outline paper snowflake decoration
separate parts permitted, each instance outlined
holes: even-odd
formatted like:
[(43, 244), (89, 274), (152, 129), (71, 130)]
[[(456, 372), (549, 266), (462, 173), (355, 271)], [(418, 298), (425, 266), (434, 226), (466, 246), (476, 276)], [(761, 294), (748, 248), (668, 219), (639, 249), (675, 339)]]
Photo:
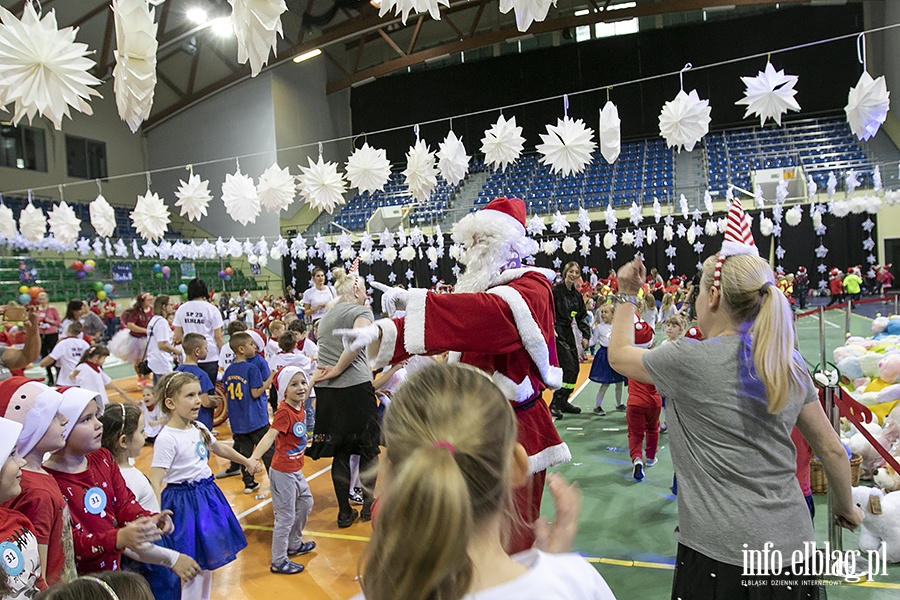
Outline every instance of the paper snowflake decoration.
[(647, 244), (650, 245), (657, 241), (658, 234), (655, 228), (651, 227), (647, 227), (645, 236)]
[(630, 230), (626, 230), (620, 235), (620, 240), (622, 244), (631, 246), (634, 245), (635, 239), (634, 233)]
[(187, 217), (190, 222), (198, 221), (207, 215), (208, 207), (212, 199), (208, 180), (201, 180), (200, 176), (192, 173), (186, 182), (182, 180), (179, 181), (180, 186), (175, 193), (177, 199), (175, 206), (180, 207), (180, 216)]
[(837, 179), (833, 171), (830, 171), (828, 175), (826, 186), (827, 195), (830, 201), (834, 195), (836, 191), (837, 183)]
[(438, 166), (441, 175), (448, 184), (455, 186), (463, 180), (468, 172), (471, 157), (467, 155), (461, 138), (457, 138), (454, 132), (450, 130), (443, 142), (439, 143), (439, 150), (437, 154), (438, 162)]
[(274, 163), (263, 172), (257, 185), (257, 192), (261, 206), (270, 212), (278, 213), (288, 208), (294, 201), (296, 193), (296, 186), (294, 178), (290, 173), (288, 168), (281, 169)]
[(744, 97), (736, 102), (736, 105), (742, 105), (747, 107), (744, 117), (754, 115), (760, 118), (760, 126), (770, 119), (781, 125), (782, 116), (789, 111), (799, 111), (800, 107), (794, 97), (797, 93), (794, 88), (799, 77), (792, 75), (785, 75), (784, 70), (776, 70), (771, 63), (767, 63), (764, 71), (759, 72), (756, 77), (740, 77), (746, 87)]
[(514, 10), (515, 14), (517, 27), (520, 32), (526, 32), (533, 22), (541, 22), (545, 20), (549, 11), (550, 7), (556, 5), (556, 0), (500, 0), (499, 5), (499, 9), (502, 14), (507, 14), (510, 10)]
[(615, 210), (610, 203), (608, 203), (604, 213), (605, 222), (608, 230), (613, 230), (616, 228), (618, 220), (617, 215)]
[(761, 234), (767, 237), (772, 235), (774, 231), (775, 226), (773, 221), (764, 215), (761, 215), (759, 225)]
[(600, 112), (599, 125), (599, 130), (600, 150), (601, 154), (609, 164), (613, 164), (619, 156), (621, 149), (621, 123), (616, 105), (608, 100)]
[(35, 115), (45, 116), (52, 122), (57, 130), (61, 129), (63, 117), (70, 117), (70, 107), (88, 115), (93, 113), (88, 102), (92, 96), (101, 96), (92, 87), (102, 82), (88, 72), (96, 64), (86, 56), (90, 53), (87, 45), (74, 41), (78, 30), (70, 27), (58, 29), (55, 13), (52, 9), (42, 17), (38, 15), (32, 2), (26, 2), (21, 21), (5, 9), (0, 7), (0, 101), (0, 107), (14, 103), (13, 123), (17, 125), (24, 116), (31, 122)]
[(549, 255), (554, 255), (558, 248), (560, 244), (559, 240), (553, 239), (544, 242), (541, 248), (543, 253)]
[(705, 235), (710, 236), (715, 236), (718, 232), (718, 223), (712, 219), (708, 219), (704, 226), (704, 231)]
[(19, 219), (19, 230), (28, 242), (37, 242), (43, 239), (46, 233), (47, 222), (43, 211), (35, 207), (29, 202), (27, 206), (21, 211)]
[(405, 25), (410, 13), (421, 14), (427, 13), (435, 20), (440, 20), (440, 4), (449, 8), (449, 0), (383, 0), (379, 12), (379, 17), (383, 17), (393, 10), (395, 16), (400, 14), (403, 25)]
[(51, 209), (48, 220), (50, 232), (59, 241), (66, 245), (73, 244), (79, 235), (81, 227), (81, 220), (77, 218), (73, 209), (64, 201)]
[(589, 231), (591, 227), (591, 221), (590, 216), (587, 210), (583, 207), (579, 207), (577, 221), (580, 231), (585, 232)]
[(653, 200), (652, 209), (655, 222), (659, 223), (662, 216), (661, 213), (661, 206), (658, 198), (654, 196)]
[(883, 188), (883, 182), (882, 177), (880, 171), (880, 166), (876, 165), (873, 172), (873, 190), (876, 194), (880, 192)]
[(629, 221), (634, 225), (639, 225), (643, 220), (642, 210), (640, 206), (639, 207), (633, 200), (629, 209)]
[(542, 235), (546, 228), (543, 218), (539, 215), (535, 214), (532, 218), (527, 221), (526, 228), (527, 233), (532, 236), (538, 236)]
[(112, 7), (115, 20), (116, 42), (115, 58), (116, 64), (113, 72), (116, 103), (120, 118), (127, 123), (133, 133), (149, 117), (152, 106), (157, 78), (156, 72), (157, 60), (157, 25), (154, 21), (154, 12), (145, 0), (113, 0)]
[(562, 249), (565, 254), (571, 254), (575, 252), (577, 248), (577, 244), (575, 239), (567, 235), (562, 241), (561, 245)]
[(402, 260), (407, 261), (411, 261), (415, 259), (416, 254), (415, 249), (410, 246), (405, 246), (399, 251), (399, 256)]
[(582, 172), (592, 159), (591, 154), (596, 147), (593, 137), (593, 131), (584, 124), (582, 120), (572, 120), (568, 116), (557, 121), (557, 125), (547, 125), (547, 133), (539, 135), (543, 143), (537, 145), (536, 149), (541, 156), (539, 160), (541, 164), (549, 165), (552, 173), (560, 173), (563, 177)]
[(238, 170), (235, 174), (227, 174), (222, 187), (222, 200), (228, 215), (237, 222), (245, 226), (249, 223), (254, 223), (260, 213), (260, 202), (252, 178), (242, 173)]
[(555, 233), (563, 233), (567, 231), (569, 227), (569, 223), (567, 217), (558, 210), (557, 210), (553, 216), (553, 221), (551, 225), (551, 230)]
[(395, 261), (398, 255), (396, 248), (392, 247), (387, 247), (382, 250), (382, 257), (386, 263), (391, 264)]
[(499, 167), (501, 171), (518, 159), (524, 147), (525, 138), (521, 136), (522, 128), (516, 125), (515, 115), (507, 121), (501, 113), (497, 122), (488, 129), (482, 139), (481, 151), (485, 156), (485, 163), (490, 165), (493, 170)]
[(250, 63), (252, 77), (256, 76), (267, 62), (270, 52), (277, 53), (276, 45), (278, 36), (283, 36), (281, 15), (288, 10), (284, 0), (228, 0), (232, 7), (231, 19), (238, 47), (238, 63), (243, 64)]
[(390, 177), (390, 163), (387, 158), (385, 150), (372, 148), (365, 142), (362, 147), (354, 151), (347, 160), (346, 167), (346, 177), (352, 187), (356, 188), (361, 192), (367, 192), (372, 193), (382, 190)]
[(885, 121), (890, 105), (890, 95), (887, 89), (885, 77), (881, 76), (874, 80), (867, 72), (863, 72), (855, 87), (851, 88), (848, 97), (848, 102), (845, 108), (846, 117), (852, 131), (861, 140), (867, 140), (874, 136)]
[(10, 240), (14, 239), (18, 234), (16, 223), (12, 209), (0, 203), (0, 237)]
[(90, 222), (98, 236), (107, 238), (113, 236), (116, 225), (115, 211), (103, 195), (98, 195), (96, 199), (90, 203), (89, 208)]
[(407, 166), (403, 173), (411, 196), (416, 200), (422, 202), (428, 201), (437, 183), (437, 170), (435, 166), (435, 154), (430, 151), (424, 140), (418, 140), (409, 150), (406, 155)]
[(672, 101), (666, 102), (659, 116), (659, 128), (661, 136), (665, 139), (668, 147), (683, 148), (690, 152), (709, 130), (711, 108), (708, 101), (700, 99), (695, 89), (686, 94), (682, 89)]
[(300, 184), (300, 190), (303, 197), (310, 206), (317, 209), (332, 214), (335, 206), (345, 204), (344, 193), (346, 189), (346, 182), (337, 169), (337, 164), (333, 162), (325, 162), (320, 154), (317, 161), (313, 162), (312, 157), (308, 158), (309, 167), (301, 167)]
[(663, 239), (668, 242), (672, 241), (674, 237), (674, 230), (671, 224), (665, 224), (663, 230)]
[(130, 214), (133, 226), (142, 238), (151, 242), (163, 238), (170, 220), (169, 210), (160, 196), (148, 190), (144, 195), (138, 196), (134, 210)]

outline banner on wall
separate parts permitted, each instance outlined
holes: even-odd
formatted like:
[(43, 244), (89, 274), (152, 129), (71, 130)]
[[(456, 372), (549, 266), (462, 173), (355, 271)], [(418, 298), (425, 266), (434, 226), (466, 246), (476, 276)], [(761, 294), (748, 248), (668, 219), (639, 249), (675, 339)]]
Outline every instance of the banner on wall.
[(260, 265), (256, 264), (251, 264), (250, 266), (250, 270), (252, 275), (260, 275), (261, 271)]
[(112, 269), (112, 279), (116, 282), (129, 282), (133, 280), (132, 265), (123, 263), (115, 263), (111, 265)]
[(180, 262), (181, 279), (185, 279), (190, 280), (196, 278), (196, 266), (194, 262)]

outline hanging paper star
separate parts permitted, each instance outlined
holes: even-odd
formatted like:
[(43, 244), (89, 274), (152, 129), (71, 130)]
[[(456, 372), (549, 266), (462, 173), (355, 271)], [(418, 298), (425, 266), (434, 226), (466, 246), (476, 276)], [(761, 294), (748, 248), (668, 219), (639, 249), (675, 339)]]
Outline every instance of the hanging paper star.
[(0, 238), (4, 238), (8, 240), (14, 239), (18, 234), (16, 223), (12, 210), (8, 207), (1, 203), (0, 204)]
[(633, 225), (637, 226), (643, 221), (643, 217), (641, 207), (637, 205), (633, 200), (629, 210), (629, 220)]
[(403, 172), (411, 196), (422, 203), (429, 200), (432, 192), (437, 184), (437, 170), (435, 166), (435, 157), (423, 140), (418, 140), (409, 150), (406, 155), (407, 167)]
[(0, 83), (0, 107), (14, 103), (13, 124), (18, 124), (24, 116), (31, 122), (35, 115), (46, 116), (59, 131), (64, 117), (70, 117), (69, 107), (88, 115), (93, 113), (88, 102), (92, 96), (101, 96), (92, 87), (102, 82), (89, 73), (96, 63), (87, 57), (90, 52), (86, 44), (74, 42), (78, 30), (70, 27), (58, 29), (55, 13), (52, 9), (40, 18), (31, 1), (24, 4), (21, 21), (4, 8), (0, 7)]
[(541, 164), (549, 165), (552, 173), (560, 173), (563, 177), (582, 172), (592, 159), (591, 154), (596, 147), (593, 137), (593, 131), (584, 124), (582, 120), (573, 120), (568, 117), (558, 120), (556, 126), (546, 125), (547, 133), (539, 135), (543, 143), (537, 145), (536, 149), (541, 156), (539, 160)]
[(222, 200), (228, 215), (237, 222), (245, 226), (249, 223), (254, 223), (260, 212), (260, 204), (255, 185), (251, 177), (245, 175), (239, 170), (235, 173), (226, 175), (222, 188)]
[(91, 247), (90, 240), (84, 238), (80, 238), (76, 243), (76, 252), (82, 256), (86, 256), (89, 252)]
[(90, 221), (98, 236), (103, 237), (110, 237), (114, 234), (114, 230), (116, 226), (116, 219), (114, 209), (102, 195), (98, 195), (96, 199), (90, 203), (89, 207)]
[(657, 237), (658, 235), (656, 229), (652, 227), (647, 227), (645, 236), (647, 243), (651, 245), (657, 241)]
[(208, 206), (212, 199), (212, 196), (209, 189), (209, 180), (202, 180), (197, 174), (191, 174), (187, 182), (179, 180), (180, 187), (174, 192), (177, 199), (175, 206), (180, 207), (180, 216), (187, 217), (190, 222), (198, 221), (203, 217), (207, 216)]
[(562, 261), (561, 259), (557, 257), (552, 262), (554, 269), (558, 270), (561, 266), (562, 265)]
[(396, 260), (398, 254), (396, 249), (393, 247), (387, 247), (382, 250), (382, 257), (386, 263), (391, 264)]
[(302, 174), (299, 176), (301, 193), (308, 205), (320, 211), (325, 211), (332, 215), (335, 206), (345, 204), (344, 193), (346, 189), (346, 183), (342, 175), (338, 172), (336, 162), (325, 162), (320, 154), (317, 161), (313, 162), (312, 158), (308, 157), (308, 167), (301, 167)]
[(579, 211), (577, 219), (577, 222), (580, 230), (584, 232), (589, 231), (591, 226), (591, 220), (588, 211), (583, 207), (579, 207)]
[(846, 196), (852, 196), (855, 192), (856, 188), (859, 187), (860, 183), (857, 175), (854, 169), (851, 168), (846, 174), (845, 176)]
[(605, 220), (606, 226), (608, 230), (613, 230), (616, 228), (618, 220), (617, 215), (615, 210), (610, 203), (608, 203), (604, 213)]
[(531, 219), (529, 219), (526, 225), (526, 230), (529, 235), (534, 236), (541, 236), (546, 229), (546, 226), (543, 219), (540, 215), (535, 214)]
[(698, 95), (696, 89), (686, 94), (682, 89), (672, 101), (666, 102), (659, 116), (659, 128), (661, 136), (665, 139), (668, 147), (683, 148), (690, 152), (708, 131), (711, 119), (710, 115), (711, 109), (707, 100), (701, 100)]
[(116, 64), (113, 72), (116, 103), (120, 118), (127, 123), (133, 133), (150, 116), (157, 79), (156, 71), (157, 61), (157, 28), (154, 12), (145, 0), (113, 0), (112, 7), (115, 20), (116, 42), (115, 58)]
[(674, 232), (673, 228), (671, 224), (665, 224), (663, 230), (663, 239), (666, 241), (671, 241), (674, 237)]
[(440, 20), (440, 4), (449, 8), (449, 0), (383, 0), (380, 7), (379, 13), (379, 17), (383, 17), (393, 10), (395, 16), (401, 15), (402, 24), (406, 24), (410, 12), (417, 14), (425, 14), (426, 12), (435, 20)]
[(569, 236), (566, 236), (563, 240), (561, 245), (562, 249), (565, 254), (571, 254), (575, 252), (577, 248), (576, 240)]
[(607, 258), (611, 261), (615, 260), (616, 256), (617, 255), (615, 250), (611, 249), (608, 249), (606, 253)]
[(482, 142), (481, 151), (484, 155), (485, 163), (495, 170), (498, 166), (503, 172), (507, 166), (515, 162), (519, 157), (524, 147), (525, 138), (521, 136), (522, 128), (516, 125), (515, 115), (507, 121), (501, 114), (495, 124), (485, 132)]
[(454, 132), (450, 130), (443, 142), (439, 143), (439, 150), (437, 154), (438, 162), (438, 166), (441, 175), (448, 184), (455, 186), (463, 180), (468, 172), (471, 157), (467, 155), (461, 138), (457, 138)]
[(612, 164), (616, 161), (620, 154), (621, 146), (621, 123), (616, 105), (608, 100), (600, 112), (599, 127), (600, 153), (608, 163)]
[(676, 230), (676, 233), (679, 238), (684, 238), (688, 231), (685, 227), (683, 223), (679, 223)]
[(667, 269), (670, 274), (673, 274), (675, 270), (675, 265), (671, 262), (667, 264)]
[(704, 244), (701, 242), (695, 242), (693, 246), (694, 250), (697, 254), (701, 254), (703, 252), (704, 248)]
[(38, 242), (45, 236), (47, 223), (43, 211), (35, 207), (29, 202), (25, 208), (20, 212), (19, 223), (19, 230), (26, 240), (30, 242)]
[(687, 200), (684, 194), (680, 194), (679, 203), (681, 213), (683, 218), (687, 219), (689, 215), (689, 211), (688, 204)]
[(372, 148), (365, 142), (362, 147), (354, 151), (347, 160), (346, 167), (346, 176), (351, 186), (356, 188), (361, 192), (367, 192), (372, 193), (383, 190), (385, 184), (390, 180), (390, 163), (387, 158), (385, 150)]
[(142, 238), (149, 241), (154, 241), (163, 237), (170, 221), (169, 211), (161, 197), (149, 190), (143, 195), (139, 195), (134, 209), (130, 214), (133, 226)]
[(635, 237), (633, 232), (629, 230), (625, 230), (620, 236), (620, 240), (622, 244), (630, 246), (634, 245)]
[(643, 247), (645, 240), (645, 234), (643, 229), (638, 228), (634, 233), (634, 245), (637, 247)]
[(250, 63), (252, 77), (256, 76), (267, 62), (270, 52), (277, 54), (277, 36), (283, 37), (281, 15), (288, 10), (284, 0), (228, 0), (233, 7), (231, 17), (238, 48), (238, 63), (243, 64)]
[(551, 230), (556, 233), (563, 233), (567, 231), (569, 227), (569, 223), (567, 217), (557, 210), (553, 216), (553, 222), (551, 225)]
[(661, 218), (661, 206), (657, 197), (654, 196), (652, 209), (654, 218), (656, 223), (659, 223)]
[(58, 240), (64, 244), (68, 245), (74, 243), (78, 237), (81, 227), (81, 220), (77, 218), (74, 211), (66, 202), (62, 201), (59, 205), (54, 206), (51, 210), (49, 216), (48, 221), (51, 234)]
[(609, 249), (616, 245), (617, 241), (617, 237), (616, 233), (612, 231), (609, 231), (604, 234), (603, 240), (603, 244), (604, 248)]
[(798, 206), (794, 206), (787, 211), (785, 215), (785, 222), (790, 226), (797, 226), (801, 222), (802, 218), (802, 209)]
[(827, 195), (829, 200), (831, 200), (835, 193), (837, 184), (837, 180), (833, 171), (830, 171), (828, 175), (827, 184)]
[(556, 0), (500, 0), (499, 9), (502, 14), (506, 14), (513, 9), (515, 10), (516, 21), (517, 27), (520, 32), (526, 32), (533, 22), (541, 22), (545, 20), (550, 7), (556, 5)]
[(288, 168), (281, 169), (274, 163), (261, 174), (257, 187), (257, 192), (261, 206), (270, 212), (277, 213), (288, 208), (294, 201), (296, 190), (295, 179), (290, 173)]
[(764, 71), (759, 72), (756, 77), (740, 77), (746, 87), (744, 97), (735, 104), (747, 106), (744, 118), (752, 114), (760, 118), (760, 126), (764, 125), (766, 120), (770, 119), (781, 125), (781, 117), (789, 111), (799, 111), (800, 107), (794, 97), (797, 91), (793, 89), (799, 77), (785, 74), (783, 70), (776, 70), (771, 63), (767, 63)]
[(874, 227), (874, 223), (871, 219), (867, 218), (862, 224), (862, 229), (867, 232), (871, 232)]
[(870, 237), (863, 241), (863, 246), (864, 250), (869, 251), (873, 250), (875, 245), (875, 241)]
[(665, 252), (666, 256), (670, 258), (674, 258), (676, 254), (676, 249), (674, 246), (670, 245), (665, 249)]
[(887, 89), (885, 77), (881, 76), (874, 80), (867, 72), (863, 72), (855, 87), (851, 88), (848, 97), (848, 102), (845, 108), (846, 117), (852, 131), (861, 140), (867, 140), (874, 136), (885, 121), (890, 105), (890, 95)]

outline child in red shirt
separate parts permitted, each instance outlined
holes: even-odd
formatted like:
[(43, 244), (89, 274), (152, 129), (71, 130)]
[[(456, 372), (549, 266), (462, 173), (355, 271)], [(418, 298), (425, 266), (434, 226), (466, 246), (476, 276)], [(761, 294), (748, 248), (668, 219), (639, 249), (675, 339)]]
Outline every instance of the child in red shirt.
[(277, 372), (274, 380), (279, 402), (271, 427), (261, 440), (250, 458), (251, 462), (261, 459), (274, 442), (275, 450), (269, 473), (274, 519), (270, 572), (282, 574), (295, 574), (304, 571), (304, 565), (291, 561), (289, 557), (310, 553), (316, 546), (314, 541), (303, 542), (301, 534), (313, 505), (313, 497), (302, 471), (307, 443), (304, 404), (311, 386), (303, 369), (293, 366), (285, 366)]
[(128, 488), (114, 459), (108, 450), (101, 448), (102, 425), (98, 417), (100, 410), (96, 394), (76, 387), (64, 388), (60, 411), (68, 420), (65, 430), (66, 440), (65, 447), (51, 456), (44, 467), (55, 479), (67, 502), (71, 516), (76, 566), (79, 574), (119, 569), (123, 549), (139, 550), (144, 544), (154, 542), (175, 529), (168, 511), (155, 515), (143, 509)]
[[(644, 383), (629, 379), (626, 417), (630, 455), (632, 459), (634, 480), (641, 481), (644, 477), (644, 440), (646, 436), (646, 467), (655, 466), (657, 460), (656, 455), (658, 447), (659, 429), (659, 419), (662, 407), (662, 400), (654, 385)], [(653, 340), (653, 327), (636, 317), (635, 328), (635, 346), (649, 348)]]

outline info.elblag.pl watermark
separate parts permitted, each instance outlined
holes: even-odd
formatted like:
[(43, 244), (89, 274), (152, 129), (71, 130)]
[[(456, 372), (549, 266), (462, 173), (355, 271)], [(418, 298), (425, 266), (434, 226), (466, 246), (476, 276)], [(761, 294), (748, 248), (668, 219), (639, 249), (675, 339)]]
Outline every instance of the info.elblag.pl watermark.
[(887, 551), (885, 541), (878, 549), (865, 552), (858, 550), (833, 550), (827, 541), (822, 549), (818, 549), (815, 542), (805, 542), (803, 550), (796, 550), (787, 558), (781, 551), (774, 549), (774, 544), (767, 542), (762, 549), (754, 550), (743, 544), (743, 582), (745, 586), (766, 585), (794, 585), (815, 580), (820, 583), (831, 584), (843, 582), (852, 583), (887, 576)]

